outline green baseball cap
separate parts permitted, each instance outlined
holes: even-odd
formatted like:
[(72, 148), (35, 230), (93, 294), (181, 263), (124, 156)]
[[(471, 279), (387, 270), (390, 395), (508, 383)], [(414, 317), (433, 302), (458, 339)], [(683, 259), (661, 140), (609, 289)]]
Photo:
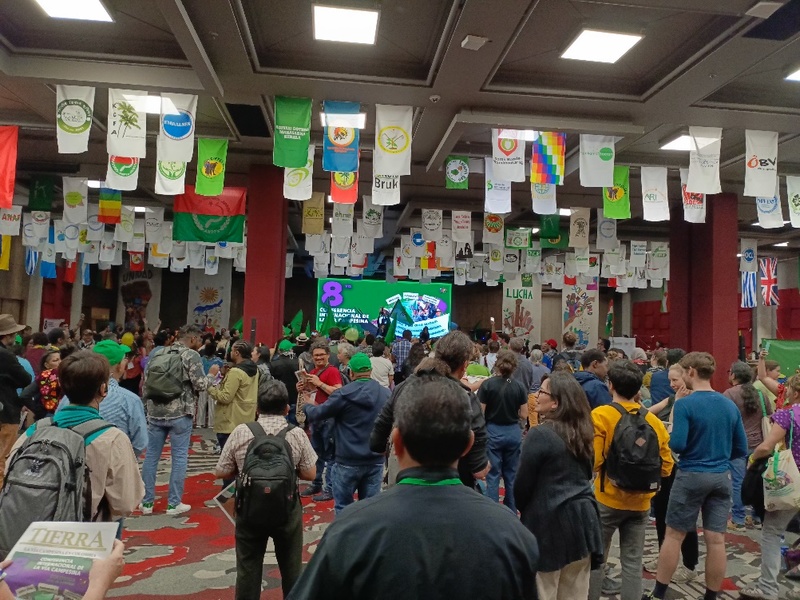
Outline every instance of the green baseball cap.
[(284, 352), (289, 351), (293, 349), (293, 344), (288, 340), (282, 340), (278, 345), (278, 351), (280, 352)]
[(111, 366), (114, 366), (120, 363), (123, 359), (131, 350), (129, 346), (120, 344), (112, 340), (103, 340), (93, 345), (93, 352), (103, 355), (107, 358)]
[(348, 366), (353, 373), (364, 373), (372, 370), (372, 365), (370, 360), (365, 353), (359, 352), (352, 356)]

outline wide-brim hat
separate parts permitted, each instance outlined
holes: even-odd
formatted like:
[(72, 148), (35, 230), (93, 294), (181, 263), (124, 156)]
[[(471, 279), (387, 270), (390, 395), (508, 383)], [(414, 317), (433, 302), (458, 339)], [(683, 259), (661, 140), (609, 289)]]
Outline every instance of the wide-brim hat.
[(305, 333), (301, 333), (298, 337), (297, 335), (296, 341), (299, 343), (304, 343), (308, 341), (309, 340), (308, 336), (305, 335)]
[(0, 336), (15, 334), (25, 329), (26, 325), (17, 324), (12, 315), (8, 314), (0, 314)]

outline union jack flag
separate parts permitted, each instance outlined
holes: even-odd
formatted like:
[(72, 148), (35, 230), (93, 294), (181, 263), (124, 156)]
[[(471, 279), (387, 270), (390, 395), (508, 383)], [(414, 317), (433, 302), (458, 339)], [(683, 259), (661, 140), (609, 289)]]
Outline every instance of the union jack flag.
[(757, 306), (756, 285), (756, 272), (741, 272), (741, 308), (754, 308)]
[(761, 292), (765, 306), (779, 306), (777, 273), (777, 258), (771, 257), (759, 258), (759, 268)]

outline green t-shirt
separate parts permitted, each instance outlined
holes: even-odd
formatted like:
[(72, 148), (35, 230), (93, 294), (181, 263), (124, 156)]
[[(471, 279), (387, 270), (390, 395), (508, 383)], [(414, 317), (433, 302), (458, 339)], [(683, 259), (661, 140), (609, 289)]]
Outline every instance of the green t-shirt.
[(467, 368), (465, 374), (468, 376), (482, 376), (489, 377), (491, 374), (488, 368), (484, 366), (477, 363), (470, 363)]

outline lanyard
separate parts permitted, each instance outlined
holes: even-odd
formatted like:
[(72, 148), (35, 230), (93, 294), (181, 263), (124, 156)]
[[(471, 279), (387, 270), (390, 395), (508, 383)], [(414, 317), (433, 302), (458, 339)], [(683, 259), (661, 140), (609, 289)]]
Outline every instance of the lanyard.
[(397, 485), (405, 485), (428, 486), (438, 486), (457, 485), (461, 485), (461, 480), (457, 478), (453, 478), (436, 481), (431, 481), (420, 478), (405, 478), (397, 482)]

